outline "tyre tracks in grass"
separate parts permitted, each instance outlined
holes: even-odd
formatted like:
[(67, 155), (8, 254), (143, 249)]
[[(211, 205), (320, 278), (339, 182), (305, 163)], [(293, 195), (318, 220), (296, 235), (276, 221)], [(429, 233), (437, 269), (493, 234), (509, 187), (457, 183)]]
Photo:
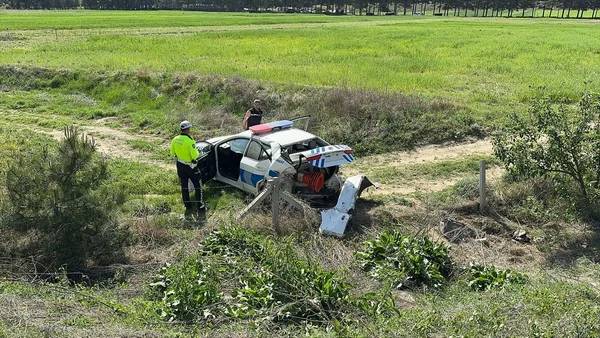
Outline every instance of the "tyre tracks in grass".
[[(375, 182), (379, 182), (378, 188), (366, 193), (366, 197), (382, 195), (409, 195), (420, 192), (435, 192), (443, 190), (455, 184), (466, 176), (474, 176), (472, 165), (480, 159), (492, 158), (493, 148), (489, 139), (464, 142), (423, 146), (410, 151), (400, 151), (362, 157), (349, 166), (343, 167), (341, 171), (344, 176), (363, 174), (369, 177)], [(168, 147), (168, 140), (158, 137), (141, 133), (135, 134), (122, 129), (109, 126), (116, 118), (111, 117), (91, 121), (78, 127), (94, 139), (99, 152), (108, 157), (130, 160), (168, 170), (174, 170), (174, 166), (170, 161), (153, 158), (161, 151), (165, 152)], [(28, 129), (51, 136), (54, 140), (60, 140), (63, 136), (63, 130), (58, 128), (50, 128), (23, 122), (24, 115), (52, 120), (50, 115), (31, 114), (18, 111), (0, 111), (0, 120), (16, 128)], [(505, 171), (492, 162), (488, 168), (487, 177), (490, 181), (497, 180)], [(151, 150), (143, 151), (131, 145), (140, 142)]]
[[(175, 166), (167, 160), (159, 160), (152, 157), (161, 147), (165, 149), (169, 146), (166, 140), (158, 137), (142, 134), (133, 134), (121, 129), (110, 127), (105, 124), (110, 119), (105, 118), (94, 120), (87, 124), (78, 124), (74, 119), (73, 124), (87, 135), (93, 138), (97, 148), (100, 153), (109, 158), (120, 158), (158, 167), (168, 170), (174, 170)], [(46, 119), (52, 119), (51, 115), (30, 114), (19, 111), (0, 111), (0, 121), (9, 125), (14, 128), (20, 128), (25, 130), (29, 130), (49, 136), (58, 141), (64, 137), (64, 129), (50, 128), (39, 125), (35, 123), (24, 123), (21, 121), (24, 116), (30, 115), (33, 117), (42, 117)], [(156, 151), (142, 151), (133, 147), (134, 142), (143, 142), (148, 145), (157, 147)]]

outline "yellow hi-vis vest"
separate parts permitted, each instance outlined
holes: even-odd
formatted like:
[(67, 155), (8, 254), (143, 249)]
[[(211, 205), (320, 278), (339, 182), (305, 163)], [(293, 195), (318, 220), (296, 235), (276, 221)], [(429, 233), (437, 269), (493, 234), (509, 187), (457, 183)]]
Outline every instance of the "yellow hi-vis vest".
[(195, 145), (196, 143), (193, 138), (185, 134), (181, 134), (173, 138), (171, 142), (170, 151), (171, 156), (177, 157), (177, 160), (183, 163), (187, 164), (191, 164), (193, 160), (197, 160), (199, 158), (200, 154)]

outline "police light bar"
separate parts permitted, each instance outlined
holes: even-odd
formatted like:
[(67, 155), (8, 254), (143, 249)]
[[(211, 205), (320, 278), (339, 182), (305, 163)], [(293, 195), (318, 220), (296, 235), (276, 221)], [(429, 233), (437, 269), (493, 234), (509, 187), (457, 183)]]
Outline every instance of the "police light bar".
[(275, 121), (254, 126), (253, 126), (249, 128), (252, 133), (253, 134), (257, 135), (258, 134), (263, 134), (283, 129), (291, 128), (293, 125), (293, 121), (285, 120), (281, 120), (279, 121)]

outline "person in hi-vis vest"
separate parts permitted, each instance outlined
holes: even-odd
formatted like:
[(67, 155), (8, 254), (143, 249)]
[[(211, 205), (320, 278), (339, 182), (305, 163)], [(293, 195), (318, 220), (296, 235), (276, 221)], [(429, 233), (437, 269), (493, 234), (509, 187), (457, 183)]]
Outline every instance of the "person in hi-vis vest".
[[(186, 219), (194, 216), (205, 217), (205, 206), (203, 202), (203, 198), (200, 172), (197, 166), (197, 162), (201, 154), (196, 147), (196, 142), (190, 135), (190, 129), (193, 125), (188, 121), (182, 121), (180, 124), (180, 135), (174, 137), (171, 142), (170, 151), (171, 156), (176, 157), (177, 174), (178, 174), (181, 186), (182, 199), (186, 209), (185, 213)], [(195, 193), (194, 199), (190, 199), (189, 184), (189, 180), (193, 185)]]

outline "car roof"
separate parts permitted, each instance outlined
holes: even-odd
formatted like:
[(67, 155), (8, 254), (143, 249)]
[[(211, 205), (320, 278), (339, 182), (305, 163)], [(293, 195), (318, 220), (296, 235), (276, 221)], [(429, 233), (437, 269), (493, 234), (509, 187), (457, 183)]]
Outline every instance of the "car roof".
[(316, 136), (303, 130), (295, 128), (289, 128), (285, 129), (279, 130), (276, 131), (258, 135), (253, 135), (251, 131), (248, 130), (234, 135), (215, 137), (207, 140), (210, 144), (215, 144), (223, 140), (235, 137), (240, 137), (253, 138), (257, 139), (263, 143), (268, 144), (275, 142), (283, 146), (287, 146), (316, 138)]
[(282, 146), (286, 146), (310, 140), (315, 138), (316, 136), (303, 130), (295, 128), (288, 128), (268, 133), (259, 135), (255, 135), (254, 138), (258, 139), (262, 142), (268, 144), (275, 142)]

